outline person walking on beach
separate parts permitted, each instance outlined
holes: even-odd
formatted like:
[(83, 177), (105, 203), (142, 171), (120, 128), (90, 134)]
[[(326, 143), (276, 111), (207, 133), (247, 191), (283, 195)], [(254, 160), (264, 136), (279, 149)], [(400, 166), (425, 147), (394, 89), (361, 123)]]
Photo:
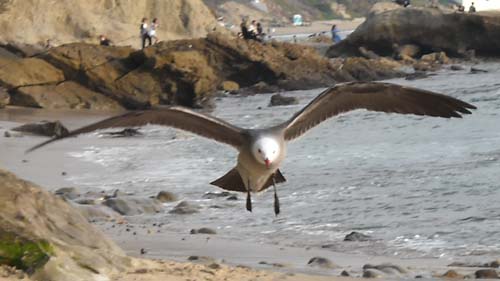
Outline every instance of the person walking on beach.
[(150, 46), (151, 44), (151, 40), (154, 40), (153, 44), (156, 44), (158, 41), (158, 37), (156, 36), (156, 32), (159, 25), (157, 17), (156, 19), (155, 17), (151, 23), (150, 27), (148, 31), (148, 35), (150, 39)]
[(338, 29), (337, 29), (335, 24), (333, 24), (331, 28), (331, 32), (332, 40), (334, 43), (339, 43), (341, 40), (340, 36), (338, 34)]
[(476, 12), (476, 8), (475, 7), (474, 2), (472, 2), (470, 8), (469, 6), (469, 11), (467, 12), (471, 13), (475, 13)]
[(143, 19), (142, 17), (140, 28), (140, 34), (142, 45), (142, 49), (144, 49), (146, 45), (146, 40), (150, 41), (149, 42), (149, 45), (151, 45), (151, 38), (148, 33), (149, 33), (147, 21), (147, 19), (145, 16)]

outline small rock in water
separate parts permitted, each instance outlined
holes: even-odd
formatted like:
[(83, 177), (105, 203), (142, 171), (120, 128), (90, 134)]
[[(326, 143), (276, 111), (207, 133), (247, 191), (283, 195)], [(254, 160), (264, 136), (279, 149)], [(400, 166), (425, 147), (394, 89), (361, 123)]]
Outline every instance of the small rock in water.
[(238, 199), (237, 195), (233, 195), (229, 196), (226, 200), (231, 201), (237, 201)]
[(203, 227), (203, 228), (196, 229), (192, 229), (190, 232), (190, 234), (217, 234), (216, 231), (210, 228)]
[(367, 241), (371, 240), (372, 237), (358, 232), (356, 232), (355, 231), (345, 236), (344, 241)]
[(233, 195), (235, 195), (231, 193), (226, 191), (222, 191), (224, 192), (209, 192), (205, 193), (202, 197), (204, 199), (212, 199), (226, 197)]
[(499, 277), (497, 272), (493, 269), (483, 269), (476, 271), (475, 274), (476, 279), (498, 279)]
[(113, 138), (124, 137), (130, 137), (140, 135), (142, 135), (142, 133), (137, 130), (139, 129), (129, 128), (122, 129), (124, 130), (113, 132), (107, 132), (103, 133), (103, 135), (107, 135), (113, 137)]
[(406, 75), (405, 80), (409, 80), (409, 81), (413, 80), (422, 79), (426, 78), (430, 76), (429, 74), (423, 71), (414, 71), (416, 72)]
[(371, 269), (365, 269), (363, 272), (363, 278), (383, 278), (384, 276), (385, 275), (381, 272), (377, 270)]
[(156, 195), (156, 199), (163, 203), (168, 202), (170, 202), (177, 201), (177, 197), (171, 192), (167, 191), (161, 191)]
[(111, 198), (104, 201), (103, 204), (109, 207), (115, 211), (122, 215), (138, 215), (146, 213), (147, 214), (153, 214), (161, 211), (162, 207), (161, 203), (154, 199), (148, 198), (120, 197), (118, 198)]
[(4, 137), (9, 138), (11, 137), (11, 134), (7, 131), (4, 132)]
[(308, 265), (311, 266), (325, 268), (331, 269), (339, 267), (338, 266), (328, 259), (323, 257), (313, 257), (308, 261)]
[(447, 278), (463, 278), (464, 276), (460, 274), (459, 274), (454, 270), (448, 270), (447, 272), (442, 275), (442, 277)]
[(69, 200), (73, 200), (79, 197), (80, 197), (81, 194), (78, 192), (76, 188), (72, 187), (62, 187), (64, 188), (60, 188), (55, 191), (54, 190), (54, 194)]
[(143, 248), (140, 249), (140, 254), (143, 255), (147, 253), (147, 252), (148, 251)]
[(460, 65), (451, 65), (450, 68), (452, 71), (457, 71), (464, 70), (464, 67)]
[(191, 203), (184, 201), (182, 201), (170, 211), (169, 212), (169, 213), (174, 214), (189, 214), (198, 213), (200, 208), (199, 206), (191, 204)]
[(343, 270), (340, 275), (341, 276), (345, 277), (349, 277), (351, 275), (345, 270)]
[(471, 74), (484, 73), (488, 73), (488, 71), (486, 70), (476, 68), (472, 67), (471, 66), (470, 72)]
[(363, 269), (375, 269), (388, 274), (393, 274), (406, 273), (407, 271), (401, 267), (397, 265), (395, 265), (388, 263), (383, 263), (385, 264), (373, 265), (369, 264), (365, 264), (363, 267)]
[(210, 264), (215, 263), (215, 259), (211, 257), (203, 256), (189, 256), (188, 259), (188, 261), (203, 263), (208, 263)]
[(298, 99), (295, 97), (287, 97), (280, 94), (274, 94), (271, 98), (269, 106), (280, 106), (297, 104), (299, 103)]

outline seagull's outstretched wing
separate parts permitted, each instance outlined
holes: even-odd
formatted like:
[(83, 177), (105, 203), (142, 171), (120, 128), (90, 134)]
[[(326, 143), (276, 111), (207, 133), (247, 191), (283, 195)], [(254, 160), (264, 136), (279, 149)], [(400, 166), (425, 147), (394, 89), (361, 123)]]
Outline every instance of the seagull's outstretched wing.
[(328, 89), (323, 92), (290, 119), (279, 126), (284, 130), (286, 140), (291, 140), (300, 136), (310, 129), (327, 119), (334, 116), (351, 110), (360, 109), (392, 113), (423, 115), (448, 118), (455, 117), (461, 118), (460, 114), (468, 114), (472, 113), (467, 109), (474, 109), (477, 107), (452, 97), (423, 90), (393, 84), (376, 82), (354, 82), (336, 86)]
[(81, 134), (103, 129), (121, 127), (136, 127), (151, 124), (168, 126), (188, 131), (239, 148), (244, 142), (244, 130), (238, 127), (232, 125), (220, 119), (207, 115), (195, 112), (186, 108), (180, 107), (168, 107), (170, 108), (141, 111), (130, 112), (103, 120), (81, 128), (71, 132), (67, 135), (59, 137), (55, 137), (31, 148), (26, 152), (30, 152), (52, 142)]

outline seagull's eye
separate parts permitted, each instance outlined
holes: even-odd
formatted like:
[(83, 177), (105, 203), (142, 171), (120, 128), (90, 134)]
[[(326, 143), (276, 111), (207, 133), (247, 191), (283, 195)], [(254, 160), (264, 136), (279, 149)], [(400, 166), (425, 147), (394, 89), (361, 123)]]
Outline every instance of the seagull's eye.
[(261, 149), (258, 149), (258, 153), (262, 153)]

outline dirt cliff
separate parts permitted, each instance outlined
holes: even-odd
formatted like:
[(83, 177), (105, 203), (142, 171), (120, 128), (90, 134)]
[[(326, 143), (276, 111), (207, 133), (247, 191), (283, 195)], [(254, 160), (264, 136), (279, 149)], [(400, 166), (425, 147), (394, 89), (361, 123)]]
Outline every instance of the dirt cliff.
[(58, 45), (76, 41), (97, 42), (97, 37), (101, 34), (105, 34), (113, 41), (122, 45), (129, 44), (137, 48), (139, 47), (139, 27), (141, 18), (146, 17), (150, 19), (157, 17), (160, 23), (158, 34), (159, 40), (199, 37), (203, 36), (216, 25), (215, 17), (202, 0), (171, 0), (167, 1), (155, 0), (140, 1), (128, 0), (89, 0), (85, 1), (63, 0), (54, 1), (48, 0), (2, 0), (0, 4), (0, 25), (2, 29), (0, 36), (0, 42), (16, 42), (32, 44), (45, 44), (47, 39), (51, 40), (52, 44)]
[(35, 280), (42, 280), (63, 281), (67, 280), (82, 281), (105, 280), (110, 276), (126, 269), (131, 262), (117, 246), (87, 222), (81, 214), (64, 201), (33, 184), (22, 180), (10, 173), (0, 170), (0, 265), (13, 266), (26, 272)]

